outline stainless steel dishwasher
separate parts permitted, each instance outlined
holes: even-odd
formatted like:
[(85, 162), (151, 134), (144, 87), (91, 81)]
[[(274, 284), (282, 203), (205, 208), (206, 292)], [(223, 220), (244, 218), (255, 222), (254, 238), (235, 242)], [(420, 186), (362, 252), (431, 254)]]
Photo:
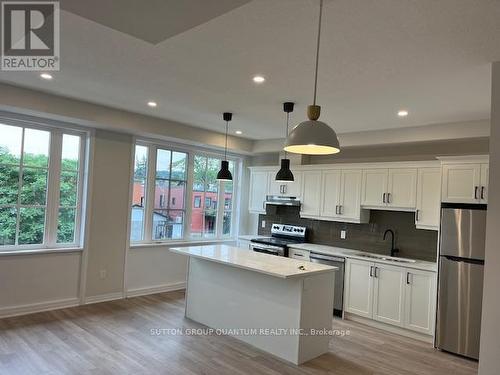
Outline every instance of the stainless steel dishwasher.
[(344, 316), (343, 315), (343, 300), (344, 278), (344, 268), (345, 258), (336, 256), (322, 254), (311, 252), (310, 255), (310, 261), (314, 263), (318, 263), (333, 266), (339, 269), (335, 274), (334, 297), (334, 308), (333, 315), (340, 317)]

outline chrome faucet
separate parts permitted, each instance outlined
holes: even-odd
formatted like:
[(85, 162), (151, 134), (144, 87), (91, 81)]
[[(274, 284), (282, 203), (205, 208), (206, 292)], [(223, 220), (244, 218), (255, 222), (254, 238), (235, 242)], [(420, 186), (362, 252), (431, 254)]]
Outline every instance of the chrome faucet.
[(386, 237), (388, 233), (390, 233), (392, 238), (391, 245), (391, 255), (389, 256), (393, 257), (395, 256), (395, 254), (399, 252), (399, 249), (395, 248), (395, 237), (394, 233), (391, 229), (387, 229), (384, 233), (383, 238), (384, 242), (386, 239)]

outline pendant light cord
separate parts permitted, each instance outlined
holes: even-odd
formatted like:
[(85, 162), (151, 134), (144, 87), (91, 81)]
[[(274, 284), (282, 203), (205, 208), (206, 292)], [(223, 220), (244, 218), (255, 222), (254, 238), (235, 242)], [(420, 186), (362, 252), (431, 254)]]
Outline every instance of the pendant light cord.
[(320, 0), (320, 10), (319, 15), (318, 30), (317, 41), (316, 56), (315, 73), (314, 94), (313, 101), (313, 105), (317, 105), (316, 104), (317, 89), (318, 75), (319, 55), (321, 30), (322, 18), (323, 0)]
[[(289, 118), (290, 114), (291, 113), (287, 112), (286, 117), (286, 133), (285, 140), (288, 136), (289, 132)], [(285, 160), (287, 157), (287, 152), (285, 149), (284, 156), (285, 154)]]
[(227, 147), (228, 133), (228, 129), (229, 121), (226, 121), (226, 126), (225, 143), (225, 149), (224, 158), (227, 162)]

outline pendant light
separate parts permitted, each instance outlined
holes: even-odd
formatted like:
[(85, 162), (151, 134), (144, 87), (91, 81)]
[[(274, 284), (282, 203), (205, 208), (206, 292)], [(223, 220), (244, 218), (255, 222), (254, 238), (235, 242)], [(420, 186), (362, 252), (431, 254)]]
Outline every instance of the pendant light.
[(232, 113), (226, 112), (224, 113), (223, 114), (223, 120), (226, 121), (225, 145), (224, 160), (221, 161), (221, 168), (218, 173), (217, 176), (217, 180), (224, 181), (232, 181), (232, 175), (229, 169), (229, 163), (227, 160), (227, 149), (228, 129), (229, 123), (232, 119)]
[(317, 41), (316, 56), (315, 75), (313, 105), (308, 106), (307, 113), (309, 120), (302, 122), (295, 127), (288, 136), (286, 140), (284, 150), (289, 152), (302, 154), (315, 155), (319, 155), (334, 154), (340, 152), (339, 142), (335, 131), (325, 123), (317, 120), (320, 116), (321, 108), (316, 102), (318, 75), (318, 69), (320, 42), (323, 0), (320, 0), (320, 6)]
[[(294, 181), (294, 176), (290, 169), (290, 159), (287, 158), (287, 153), (285, 150), (285, 158), (281, 159), (281, 167), (276, 175), (275, 180), (284, 182), (289, 181)], [(294, 106), (294, 102), (284, 102), (283, 105), (283, 109), (286, 114), (286, 128), (285, 139), (288, 135), (290, 113), (293, 112)]]

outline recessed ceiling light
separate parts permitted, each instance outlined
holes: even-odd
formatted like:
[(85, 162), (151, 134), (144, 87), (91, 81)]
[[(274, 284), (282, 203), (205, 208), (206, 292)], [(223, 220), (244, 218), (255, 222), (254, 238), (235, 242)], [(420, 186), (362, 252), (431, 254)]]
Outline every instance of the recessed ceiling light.
[(242, 133), (242, 131), (238, 130), (237, 130), (234, 132), (238, 135), (241, 135)]
[(257, 75), (253, 77), (253, 81), (256, 83), (261, 83), (265, 82), (265, 78), (264, 77), (260, 75)]
[(42, 79), (49, 80), (53, 79), (53, 76), (51, 74), (45, 73), (41, 73), (40, 76)]
[(399, 112), (397, 113), (399, 117), (404, 117), (408, 116), (409, 112), (406, 110), (399, 110), (401, 111), (397, 111)]
[(153, 107), (151, 108), (157, 107), (157, 103), (153, 101), (148, 101), (147, 105), (150, 107)]

